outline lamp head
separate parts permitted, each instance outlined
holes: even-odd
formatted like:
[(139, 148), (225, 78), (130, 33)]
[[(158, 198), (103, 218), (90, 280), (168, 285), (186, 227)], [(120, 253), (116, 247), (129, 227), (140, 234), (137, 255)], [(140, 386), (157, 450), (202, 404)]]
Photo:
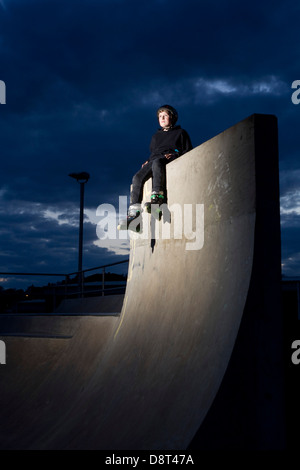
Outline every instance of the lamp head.
[(69, 176), (77, 180), (76, 181), (80, 183), (85, 183), (89, 180), (90, 176), (89, 173), (85, 172), (80, 172), (82, 173), (73, 173), (69, 174)]

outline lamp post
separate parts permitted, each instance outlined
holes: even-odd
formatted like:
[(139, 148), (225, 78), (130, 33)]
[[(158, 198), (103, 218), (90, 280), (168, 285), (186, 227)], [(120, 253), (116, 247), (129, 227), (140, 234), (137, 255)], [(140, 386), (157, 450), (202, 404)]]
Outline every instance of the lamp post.
[(78, 264), (78, 279), (79, 287), (81, 294), (81, 298), (83, 295), (83, 281), (82, 264), (83, 242), (83, 227), (84, 205), (84, 185), (88, 181), (90, 177), (89, 173), (83, 172), (79, 173), (72, 173), (68, 175), (75, 179), (80, 185), (80, 210), (79, 233), (79, 241)]

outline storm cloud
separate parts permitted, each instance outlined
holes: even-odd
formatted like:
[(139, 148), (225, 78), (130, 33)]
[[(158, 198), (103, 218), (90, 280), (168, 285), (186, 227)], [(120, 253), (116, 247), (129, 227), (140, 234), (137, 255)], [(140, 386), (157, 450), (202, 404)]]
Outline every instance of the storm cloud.
[[(179, 123), (189, 132), (194, 147), (253, 113), (276, 114), (279, 127), (280, 175), (283, 274), (299, 276), (300, 264), (299, 131), (300, 108), (291, 101), (293, 81), (300, 79), (298, 65), (299, 36), (298, 30), (299, 5), (294, 1), (256, 2), (246, 4), (239, 1), (151, 0), (144, 2), (133, 0), (42, 0), (2, 0), (0, 4), (0, 79), (6, 84), (6, 104), (0, 105), (1, 165), (0, 198), (0, 268), (2, 272), (71, 272), (77, 269), (78, 220), (79, 216), (79, 185), (68, 177), (70, 172), (87, 171), (92, 175), (85, 188), (84, 269), (124, 258), (128, 252), (128, 244), (110, 246), (99, 243), (96, 232), (97, 222), (96, 209), (102, 203), (117, 205), (119, 196), (128, 196), (132, 176), (147, 158), (151, 136), (157, 128), (156, 107), (168, 102), (179, 110)], [(2, 279), (2, 286), (14, 285), (15, 278)]]

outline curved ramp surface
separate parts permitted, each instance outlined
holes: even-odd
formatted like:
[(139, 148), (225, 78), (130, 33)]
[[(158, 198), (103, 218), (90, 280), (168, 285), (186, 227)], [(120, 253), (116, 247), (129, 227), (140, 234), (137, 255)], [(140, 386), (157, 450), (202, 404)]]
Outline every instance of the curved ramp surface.
[[(121, 315), (114, 317), (48, 317), (48, 329), (52, 324), (57, 333), (52, 336), (0, 336), (7, 348), (7, 365), (0, 366), (1, 384), (0, 437), (1, 449), (17, 449), (186, 449), (206, 416), (220, 387), (235, 344), (249, 292), (255, 254), (257, 200), (256, 156), (259, 151), (256, 136), (257, 128), (262, 136), (266, 126), (269, 130), (263, 139), (271, 139), (277, 120), (272, 116), (254, 115), (220, 134), (167, 166), (168, 210), (159, 222), (144, 214), (143, 233), (132, 236), (127, 288)], [(145, 188), (145, 200), (151, 187), (149, 181)]]

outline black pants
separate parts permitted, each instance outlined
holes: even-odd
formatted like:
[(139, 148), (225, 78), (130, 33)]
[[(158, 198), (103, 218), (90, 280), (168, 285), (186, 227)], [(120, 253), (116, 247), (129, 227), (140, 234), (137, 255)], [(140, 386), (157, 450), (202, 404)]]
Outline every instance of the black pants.
[(141, 203), (143, 194), (143, 188), (145, 181), (152, 177), (152, 191), (166, 191), (166, 164), (172, 161), (178, 157), (174, 155), (168, 159), (164, 156), (156, 158), (150, 161), (139, 170), (133, 177), (132, 182), (132, 186), (130, 198), (130, 203), (133, 204), (137, 203)]

